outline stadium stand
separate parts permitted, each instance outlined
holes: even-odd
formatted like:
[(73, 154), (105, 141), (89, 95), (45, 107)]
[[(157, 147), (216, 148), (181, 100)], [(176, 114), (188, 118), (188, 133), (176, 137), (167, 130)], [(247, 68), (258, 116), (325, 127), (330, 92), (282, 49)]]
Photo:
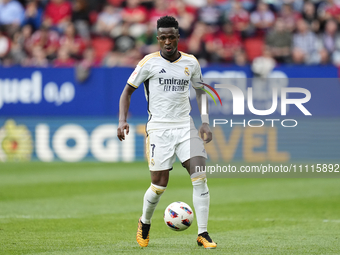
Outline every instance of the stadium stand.
[[(98, 60), (103, 61), (101, 65), (106, 66), (105, 59), (119, 55), (120, 60), (111, 62), (121, 65), (134, 66), (142, 55), (158, 49), (155, 37), (155, 21), (164, 14), (173, 15), (179, 20), (181, 38), (179, 49), (196, 55), (202, 65), (217, 64), (239, 64), (238, 58), (245, 53), (246, 64), (251, 64), (254, 59), (262, 54), (264, 48), (268, 48), (269, 52), (277, 63), (287, 63), (312, 65), (317, 64), (332, 64), (338, 66), (340, 62), (339, 24), (340, 20), (340, 0), (315, 1), (289, 0), (274, 1), (264, 0), (202, 0), (195, 4), (189, 0), (171, 0), (167, 1), (153, 0), (102, 0), (98, 1), (80, 0), (3, 0), (0, 4), (0, 23), (1, 29), (0, 66), (53, 66), (58, 55), (55, 46), (66, 48), (71, 59), (68, 66), (74, 65), (84, 60), (84, 48), (92, 47)], [(71, 26), (75, 28), (73, 47), (70, 39), (65, 40), (65, 31)], [(307, 58), (303, 55), (309, 49), (313, 51), (310, 55), (315, 58)], [(226, 24), (231, 24), (233, 28), (232, 33), (225, 29)], [(129, 42), (129, 46), (122, 50), (123, 41)], [(276, 38), (284, 38), (285, 45), (280, 44)], [(46, 60), (35, 61), (36, 55)], [(54, 50), (48, 46), (53, 39)], [(81, 50), (75, 49), (81, 40)], [(42, 32), (47, 38), (39, 38)], [(300, 49), (302, 44), (308, 49)]]

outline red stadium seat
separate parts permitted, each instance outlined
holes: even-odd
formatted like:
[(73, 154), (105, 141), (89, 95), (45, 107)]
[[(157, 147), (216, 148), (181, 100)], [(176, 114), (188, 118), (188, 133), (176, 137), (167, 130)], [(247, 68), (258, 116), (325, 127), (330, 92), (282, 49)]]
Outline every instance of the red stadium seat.
[(94, 48), (95, 52), (96, 59), (97, 59), (100, 61), (104, 58), (107, 53), (113, 49), (114, 43), (112, 39), (105, 37), (96, 37), (91, 40), (92, 46)]
[(262, 37), (255, 37), (253, 38), (249, 38), (245, 39), (244, 44), (245, 51), (247, 55), (248, 60), (251, 61), (255, 58), (262, 55), (263, 52), (264, 42)]

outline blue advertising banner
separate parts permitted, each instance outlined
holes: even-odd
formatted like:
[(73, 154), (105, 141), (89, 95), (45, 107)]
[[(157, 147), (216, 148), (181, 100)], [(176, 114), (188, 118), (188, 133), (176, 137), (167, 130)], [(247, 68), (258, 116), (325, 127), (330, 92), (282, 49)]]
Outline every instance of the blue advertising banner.
[[(134, 69), (128, 68), (93, 68), (89, 77), (85, 82), (79, 83), (75, 77), (75, 68), (49, 68), (39, 69), (18, 67), (16, 68), (0, 68), (0, 116), (103, 116), (117, 117), (119, 98), (129, 76)], [(308, 105), (315, 116), (339, 116), (339, 103), (337, 99), (339, 94), (339, 85), (336, 78), (338, 74), (337, 68), (333, 66), (279, 66), (272, 71), (270, 78), (287, 84), (291, 87), (296, 85), (288, 84), (288, 80), (294, 82), (294, 78), (303, 77), (305, 82), (297, 82), (298, 87), (306, 88), (311, 91), (312, 98)], [(226, 79), (233, 79), (236, 84), (247, 78), (253, 77), (249, 67), (221, 66), (213, 66), (201, 69), (205, 79)], [(142, 85), (132, 96), (130, 111), (131, 117), (147, 116), (146, 103)], [(225, 106), (220, 110), (227, 114), (230, 109), (231, 99), (221, 91)], [(271, 98), (270, 93), (268, 98), (260, 98), (256, 104), (267, 104)], [(332, 84), (325, 89), (322, 83), (327, 82), (325, 78), (334, 78), (329, 80)], [(195, 98), (192, 92), (190, 96), (191, 103), (195, 105)], [(291, 114), (298, 113), (298, 109), (291, 108)], [(321, 83), (321, 79), (307, 79), (310, 78), (323, 78)], [(324, 105), (325, 100), (330, 103)], [(215, 114), (220, 114), (219, 109)], [(254, 84), (247, 84), (248, 87)], [(213, 103), (210, 99), (209, 103)]]

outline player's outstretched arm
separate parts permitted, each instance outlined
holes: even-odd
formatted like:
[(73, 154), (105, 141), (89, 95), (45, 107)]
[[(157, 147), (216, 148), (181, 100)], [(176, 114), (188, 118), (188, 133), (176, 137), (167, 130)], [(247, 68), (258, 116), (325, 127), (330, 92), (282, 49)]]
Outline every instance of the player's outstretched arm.
[(126, 85), (121, 95), (119, 105), (119, 123), (117, 131), (117, 136), (120, 141), (126, 140), (125, 139), (125, 135), (124, 130), (126, 130), (126, 135), (128, 135), (129, 131), (129, 125), (127, 122), (127, 117), (130, 104), (131, 95), (135, 90), (135, 89), (128, 85)]
[[(202, 118), (202, 124), (199, 130), (201, 136), (203, 140), (207, 143), (209, 143), (212, 139), (212, 133), (209, 126), (208, 107), (208, 102), (205, 91), (204, 91), (200, 89), (196, 89), (196, 98), (197, 102)], [(202, 100), (203, 97), (205, 97), (205, 100)], [(205, 116), (205, 117), (202, 116), (206, 115)]]

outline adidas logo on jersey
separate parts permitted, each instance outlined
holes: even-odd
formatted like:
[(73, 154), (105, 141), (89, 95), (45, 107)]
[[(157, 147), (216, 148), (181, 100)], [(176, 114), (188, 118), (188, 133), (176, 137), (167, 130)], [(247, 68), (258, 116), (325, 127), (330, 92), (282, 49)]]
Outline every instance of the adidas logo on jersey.
[(167, 72), (163, 69), (158, 73), (165, 73)]

